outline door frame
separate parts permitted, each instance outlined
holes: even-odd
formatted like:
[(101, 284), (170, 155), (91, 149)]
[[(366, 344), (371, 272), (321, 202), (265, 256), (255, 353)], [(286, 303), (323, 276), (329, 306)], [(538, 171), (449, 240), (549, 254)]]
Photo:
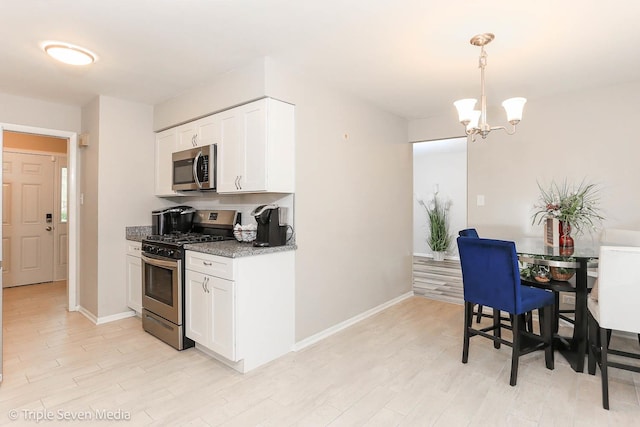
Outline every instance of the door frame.
[[(77, 174), (78, 169), (77, 165), (78, 153), (78, 134), (74, 132), (27, 126), (4, 123), (0, 123), (0, 164), (2, 160), (3, 138), (3, 131), (10, 131), (63, 138), (67, 138), (68, 182), (68, 234), (69, 238), (68, 247), (68, 277), (67, 281), (68, 311), (78, 311), (78, 289), (77, 280), (79, 276), (78, 267), (78, 233), (79, 221), (78, 196), (77, 187), (78, 183)], [(1, 297), (0, 298), (0, 313), (2, 312)], [(2, 255), (0, 246), (0, 261)], [(0, 190), (0, 200), (1, 198), (1, 188)]]

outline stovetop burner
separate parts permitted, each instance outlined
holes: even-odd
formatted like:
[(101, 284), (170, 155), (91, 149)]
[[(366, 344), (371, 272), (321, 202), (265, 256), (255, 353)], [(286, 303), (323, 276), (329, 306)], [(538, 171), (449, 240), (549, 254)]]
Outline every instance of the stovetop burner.
[(155, 235), (147, 236), (145, 240), (149, 241), (166, 243), (180, 245), (190, 243), (197, 243), (217, 241), (224, 240), (224, 236), (198, 233), (170, 233), (172, 234), (160, 235)]

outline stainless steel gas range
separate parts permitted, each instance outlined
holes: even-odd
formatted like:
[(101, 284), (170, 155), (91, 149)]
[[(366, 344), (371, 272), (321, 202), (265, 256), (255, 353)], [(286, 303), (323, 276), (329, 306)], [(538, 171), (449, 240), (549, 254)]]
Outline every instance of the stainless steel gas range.
[(237, 216), (236, 210), (201, 210), (194, 215), (192, 231), (187, 233), (174, 233), (148, 236), (142, 240), (142, 322), (144, 330), (157, 337), (178, 350), (182, 350), (194, 346), (194, 342), (185, 336), (185, 304), (184, 297), (185, 293), (184, 276), (185, 244), (210, 242), (233, 239), (233, 229)]

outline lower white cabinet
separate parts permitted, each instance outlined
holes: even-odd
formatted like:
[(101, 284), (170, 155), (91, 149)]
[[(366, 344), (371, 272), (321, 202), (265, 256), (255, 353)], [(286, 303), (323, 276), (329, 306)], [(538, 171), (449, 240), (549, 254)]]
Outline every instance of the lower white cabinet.
[(294, 273), (295, 251), (287, 251), (235, 258), (222, 257), (189, 250), (185, 255), (185, 294), (185, 329), (187, 337), (195, 341), (197, 348), (241, 372), (247, 372), (291, 351), (294, 343)]
[(141, 243), (127, 240), (126, 265), (127, 302), (128, 307), (134, 310), (138, 313), (142, 313), (142, 277), (141, 252)]
[(193, 340), (231, 361), (236, 361), (236, 339), (235, 328), (236, 324), (235, 311), (235, 282), (204, 274), (190, 270), (186, 270), (186, 335)]

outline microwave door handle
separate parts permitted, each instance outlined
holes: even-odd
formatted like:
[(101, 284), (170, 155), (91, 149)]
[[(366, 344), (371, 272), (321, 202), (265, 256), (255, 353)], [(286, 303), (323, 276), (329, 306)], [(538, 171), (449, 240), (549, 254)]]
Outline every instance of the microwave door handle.
[(199, 181), (198, 176), (198, 162), (199, 160), (202, 156), (202, 151), (199, 151), (196, 155), (193, 162), (193, 174), (194, 180), (196, 184), (199, 189), (202, 189), (202, 183)]

